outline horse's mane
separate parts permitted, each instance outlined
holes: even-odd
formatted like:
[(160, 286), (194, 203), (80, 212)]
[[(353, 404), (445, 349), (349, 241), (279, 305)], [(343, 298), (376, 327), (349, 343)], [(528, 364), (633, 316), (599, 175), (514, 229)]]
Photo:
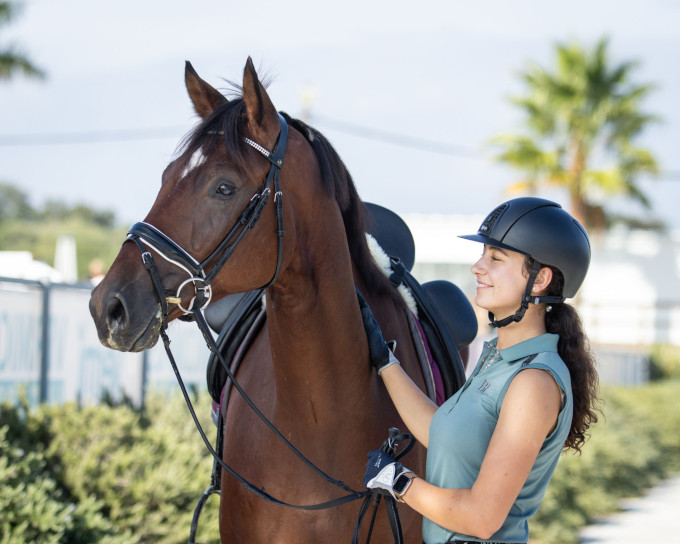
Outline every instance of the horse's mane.
[(300, 120), (291, 118), (287, 114), (282, 113), (289, 125), (300, 131), (312, 147), (319, 163), (323, 182), (326, 191), (329, 196), (334, 196), (340, 208), (351, 255), (357, 270), (369, 290), (390, 296), (394, 300), (403, 306), (403, 300), (386, 276), (375, 263), (366, 240), (367, 221), (373, 221), (371, 217), (359, 196), (352, 177), (338, 153), (327, 139), (318, 131)]
[[(290, 126), (299, 131), (312, 146), (319, 165), (324, 188), (329, 197), (335, 198), (341, 211), (348, 244), (355, 268), (369, 291), (388, 296), (402, 306), (403, 300), (373, 259), (366, 240), (366, 224), (373, 219), (360, 199), (351, 175), (337, 152), (323, 134), (301, 121), (281, 112)], [(248, 169), (249, 148), (244, 141), (246, 119), (245, 102), (239, 98), (225, 103), (216, 108), (214, 112), (187, 135), (181, 144), (181, 153), (188, 158), (197, 150), (202, 147), (207, 155), (222, 141), (237, 168), (244, 172)]]

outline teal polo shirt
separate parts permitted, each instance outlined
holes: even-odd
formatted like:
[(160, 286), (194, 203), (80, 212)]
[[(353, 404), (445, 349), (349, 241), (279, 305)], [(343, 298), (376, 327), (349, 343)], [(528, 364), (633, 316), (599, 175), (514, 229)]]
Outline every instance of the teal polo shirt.
[[(476, 481), (483, 459), (496, 425), (506, 391), (516, 374), (526, 368), (543, 369), (551, 374), (563, 393), (563, 404), (556, 427), (545, 440), (527, 479), (500, 530), (490, 538), (489, 542), (526, 543), (529, 537), (527, 520), (537, 511), (560, 456), (571, 426), (573, 403), (569, 371), (557, 352), (558, 334), (544, 334), (502, 350), (496, 348), (497, 338), (485, 344), (476, 368), (461, 389), (441, 406), (434, 415), (430, 425), (426, 475), (426, 481), (443, 488), (470, 489)], [(423, 535), (426, 544), (443, 544), (452, 539), (480, 541), (477, 537), (452, 532), (424, 518)]]

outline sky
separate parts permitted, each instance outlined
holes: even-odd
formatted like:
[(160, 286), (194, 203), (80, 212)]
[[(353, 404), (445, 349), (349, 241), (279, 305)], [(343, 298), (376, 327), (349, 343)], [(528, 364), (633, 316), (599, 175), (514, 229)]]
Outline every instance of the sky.
[[(230, 2), (225, 0), (119, 0), (114, 3), (83, 0), (26, 0), (23, 14), (9, 26), (0, 28), (0, 48), (16, 42), (49, 76), (44, 82), (18, 77), (0, 84), (0, 181), (21, 187), (37, 207), (50, 198), (114, 211), (123, 226), (142, 219), (155, 199), (162, 173), (184, 135), (197, 123), (184, 86), (184, 61), (189, 60), (201, 77), (219, 89), (228, 89), (228, 81), (240, 82), (247, 57), (251, 55), (259, 74), (270, 78), (269, 92), (277, 108), (295, 116), (304, 116), (334, 144), (353, 176), (362, 199), (388, 206), (401, 214), (419, 213), (484, 215), (509, 196), (504, 189), (519, 177), (516, 171), (494, 162), (490, 140), (500, 133), (522, 130), (522, 114), (508, 99), (524, 91), (518, 75), (531, 61), (550, 68), (555, 44), (574, 40), (591, 47), (601, 36), (608, 36), (612, 62), (640, 61), (632, 76), (634, 82), (656, 84), (642, 108), (664, 120), (650, 127), (637, 142), (655, 153), (663, 173), (658, 179), (641, 181), (653, 204), (653, 215), (680, 229), (680, 169), (680, 3), (675, 0), (572, 0), (568, 2), (521, 0), (345, 1), (332, 3), (308, 0)], [(639, 208), (614, 199), (615, 209), (641, 214)], [(543, 195), (560, 200), (564, 195)]]

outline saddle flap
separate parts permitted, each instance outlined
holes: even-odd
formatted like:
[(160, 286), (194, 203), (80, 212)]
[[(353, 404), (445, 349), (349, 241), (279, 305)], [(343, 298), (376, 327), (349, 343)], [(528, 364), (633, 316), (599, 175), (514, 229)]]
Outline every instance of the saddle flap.
[(455, 339), (459, 352), (469, 346), (475, 338), (478, 332), (478, 322), (473, 308), (467, 297), (459, 287), (447, 280), (436, 280), (422, 284), (423, 289), (437, 308), (446, 325)]
[[(240, 316), (246, 308), (255, 298), (253, 294), (259, 291), (251, 291), (249, 292), (235, 293), (227, 296), (207, 306), (204, 313), (206, 320), (213, 331), (219, 334), (223, 329), (224, 325), (231, 316)], [(261, 296), (261, 291), (258, 295)]]
[[(206, 320), (214, 331), (219, 333), (216, 343), (227, 364), (231, 364), (233, 357), (256, 320), (258, 314), (262, 309), (262, 298), (264, 289), (251, 291), (229, 295), (208, 306), (205, 311)], [(214, 401), (219, 403), (223, 387), (227, 378), (227, 373), (215, 354), (211, 353), (207, 367), (207, 381), (208, 389)]]

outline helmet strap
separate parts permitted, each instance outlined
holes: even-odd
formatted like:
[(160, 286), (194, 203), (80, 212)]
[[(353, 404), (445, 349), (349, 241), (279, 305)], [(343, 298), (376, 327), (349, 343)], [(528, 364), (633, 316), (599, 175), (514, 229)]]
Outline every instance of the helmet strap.
[(490, 322), (490, 326), (496, 328), (500, 328), (515, 322), (519, 322), (523, 317), (530, 303), (537, 305), (541, 303), (560, 303), (566, 300), (562, 297), (556, 296), (531, 296), (531, 292), (536, 278), (542, 267), (541, 264), (534, 260), (529, 276), (524, 295), (523, 294), (521, 305), (515, 313), (501, 320), (495, 320), (493, 313), (489, 311), (488, 314)]

